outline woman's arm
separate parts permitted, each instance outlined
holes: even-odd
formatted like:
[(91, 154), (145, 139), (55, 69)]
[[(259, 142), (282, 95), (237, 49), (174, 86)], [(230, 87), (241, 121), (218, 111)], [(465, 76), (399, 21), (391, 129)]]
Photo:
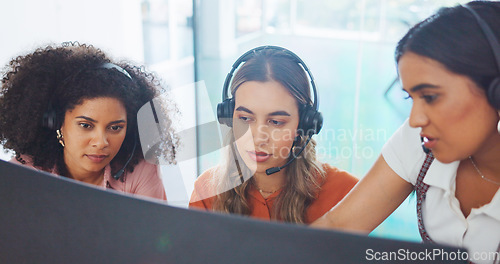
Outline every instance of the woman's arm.
[(406, 198), (411, 192), (413, 188), (412, 184), (399, 177), (389, 166), (381, 155), (367, 174), (351, 191), (341, 202), (320, 218), (311, 224), (311, 226), (321, 228), (339, 228), (356, 231), (370, 232), (374, 229), (394, 211)]

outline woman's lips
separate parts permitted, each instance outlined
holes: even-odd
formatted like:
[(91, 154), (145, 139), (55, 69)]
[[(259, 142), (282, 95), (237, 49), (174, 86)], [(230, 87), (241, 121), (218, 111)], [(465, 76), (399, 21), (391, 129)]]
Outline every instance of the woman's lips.
[(94, 155), (89, 154), (85, 155), (93, 162), (96, 163), (100, 163), (105, 160), (108, 156), (109, 155)]
[(431, 149), (436, 146), (437, 140), (435, 138), (427, 137), (428, 136), (423, 136), (423, 143), (426, 148)]
[(260, 162), (264, 162), (270, 158), (271, 156), (271, 155), (264, 152), (260, 152), (248, 151), (247, 152), (249, 156), (253, 161)]

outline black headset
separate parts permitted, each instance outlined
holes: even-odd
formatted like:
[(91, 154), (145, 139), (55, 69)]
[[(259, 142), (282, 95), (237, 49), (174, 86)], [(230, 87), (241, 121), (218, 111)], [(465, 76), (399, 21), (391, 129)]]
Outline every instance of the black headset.
[(309, 137), (315, 134), (318, 134), (322, 127), (323, 123), (323, 119), (322, 114), (318, 111), (319, 103), (316, 87), (313, 77), (306, 64), (294, 53), (282, 47), (274, 46), (262, 46), (255, 48), (248, 51), (238, 58), (233, 65), (225, 80), (222, 93), (222, 97), (223, 101), (217, 105), (217, 115), (219, 123), (232, 127), (232, 121), (235, 103), (233, 98), (229, 98), (228, 92), (229, 92), (230, 85), (233, 75), (241, 64), (249, 60), (261, 51), (264, 50), (273, 50), (280, 51), (291, 58), (302, 67), (309, 77), (314, 97), (313, 105), (306, 104), (301, 107), (301, 112), (299, 122), (298, 131)]
[[(47, 128), (51, 130), (55, 130), (59, 129), (59, 127), (62, 121), (58, 117), (56, 110), (52, 107), (52, 102), (49, 102), (48, 109), (44, 113), (42, 117), (42, 126)], [(133, 79), (128, 72), (119, 66), (115, 64), (107, 62), (102, 64), (95, 68), (100, 69), (113, 69), (123, 74), (131, 80)], [(112, 177), (117, 180), (120, 179), (126, 167), (130, 162), (135, 152), (137, 144), (137, 136), (134, 136), (134, 142), (132, 150), (130, 156), (123, 167), (117, 172)], [(70, 76), (74, 76), (79, 74), (83, 70), (81, 70)]]
[[(266, 174), (269, 175), (278, 172), (293, 162), (305, 149), (314, 134), (318, 134), (322, 127), (323, 123), (323, 119), (322, 114), (318, 111), (319, 103), (316, 87), (313, 77), (306, 64), (294, 53), (284, 48), (275, 46), (261, 46), (250, 50), (245, 53), (236, 60), (226, 78), (224, 83), (222, 95), (223, 101), (217, 105), (217, 115), (219, 123), (232, 127), (232, 121), (235, 103), (233, 98), (229, 98), (228, 94), (231, 81), (234, 73), (239, 67), (243, 63), (249, 60), (261, 51), (266, 50), (274, 50), (282, 52), (302, 67), (309, 77), (314, 97), (313, 105), (305, 104), (300, 107), (300, 114), (298, 130), (299, 133), (307, 137), (306, 141), (297, 154), (290, 152), (292, 156), (285, 165), (278, 167), (273, 167), (266, 170)], [(293, 143), (292, 149), (297, 143), (297, 139)], [(236, 157), (235, 160), (239, 170), (238, 161)], [(233, 148), (233, 155), (235, 153)]]
[(493, 52), (496, 63), (499, 76), (494, 79), (487, 88), (487, 97), (491, 105), (493, 105), (496, 109), (500, 109), (500, 45), (498, 40), (491, 29), (488, 25), (479, 15), (473, 8), (467, 5), (462, 6), (467, 9), (475, 18), (486, 38)]

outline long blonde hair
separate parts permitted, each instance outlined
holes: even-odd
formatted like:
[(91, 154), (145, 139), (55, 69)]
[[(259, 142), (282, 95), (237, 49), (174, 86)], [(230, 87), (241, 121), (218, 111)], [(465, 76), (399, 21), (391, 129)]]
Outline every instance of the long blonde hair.
[[(315, 200), (320, 189), (325, 173), (316, 158), (316, 143), (312, 138), (306, 148), (299, 157), (288, 166), (286, 172), (285, 185), (275, 201), (273, 207), (273, 215), (276, 220), (294, 223), (304, 223), (308, 206)], [(253, 57), (247, 60), (240, 68), (235, 75), (231, 87), (231, 92), (233, 96), (241, 84), (248, 81), (257, 81), (261, 82), (276, 81), (282, 84), (296, 100), (300, 113), (303, 105), (312, 104), (308, 78), (302, 67), (286, 52), (274, 49), (264, 49), (254, 53)], [(233, 146), (234, 140), (231, 129), (229, 140), (230, 145), (222, 163), (215, 169), (214, 180), (218, 194), (215, 198), (213, 205), (215, 211), (245, 215), (250, 215), (252, 210), (247, 198), (251, 183), (253, 179), (246, 180), (251, 172), (243, 162), (238, 162), (241, 158)], [(295, 146), (303, 147), (306, 137), (301, 136)], [(292, 153), (298, 153), (298, 147)]]

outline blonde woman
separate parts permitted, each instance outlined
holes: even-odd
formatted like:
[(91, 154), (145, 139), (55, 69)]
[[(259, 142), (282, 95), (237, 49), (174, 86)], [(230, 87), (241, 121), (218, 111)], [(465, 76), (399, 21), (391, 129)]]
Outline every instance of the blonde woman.
[[(190, 203), (190, 208), (201, 208), (206, 210), (244, 215), (266, 220), (273, 220), (294, 223), (310, 223), (320, 217), (343, 198), (357, 182), (357, 179), (348, 173), (326, 164), (319, 163), (316, 158), (315, 141), (310, 137), (321, 129), (322, 118), (318, 110), (317, 98), (312, 103), (307, 67), (299, 57), (290, 51), (283, 48), (272, 46), (266, 46), (253, 49), (246, 53), (236, 61), (226, 81), (224, 89), (224, 102), (219, 105), (218, 110), (219, 121), (231, 127), (229, 152), (224, 162), (214, 168), (207, 170), (197, 179)], [(232, 98), (226, 98), (230, 86)], [(311, 76), (311, 83), (316, 97), (316, 90)], [(231, 82), (233, 71), (237, 72)]]

